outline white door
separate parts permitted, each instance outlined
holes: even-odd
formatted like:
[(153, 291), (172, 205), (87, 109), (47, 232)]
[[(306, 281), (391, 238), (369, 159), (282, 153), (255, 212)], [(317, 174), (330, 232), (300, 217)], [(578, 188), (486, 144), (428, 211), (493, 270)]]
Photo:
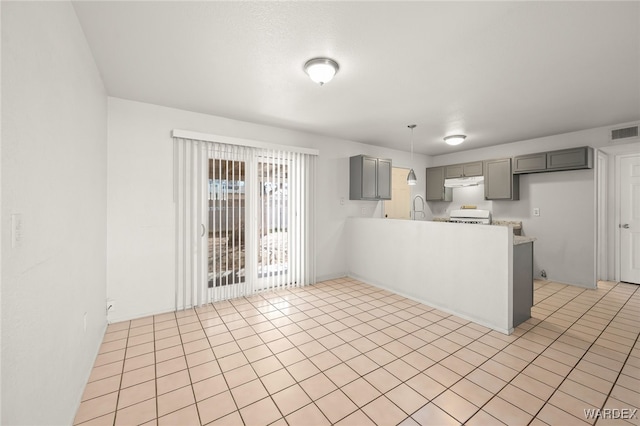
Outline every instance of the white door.
[(621, 259), (620, 268), (620, 273), (621, 281), (640, 284), (640, 156), (621, 157), (620, 170), (620, 183), (621, 187), (620, 198), (620, 253)]

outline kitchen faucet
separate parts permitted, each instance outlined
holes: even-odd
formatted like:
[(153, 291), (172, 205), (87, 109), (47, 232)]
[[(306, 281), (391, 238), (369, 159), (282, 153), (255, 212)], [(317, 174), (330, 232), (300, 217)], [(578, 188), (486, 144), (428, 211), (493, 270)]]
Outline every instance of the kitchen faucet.
[[(413, 209), (413, 220), (417, 219), (416, 218), (416, 213), (421, 213), (421, 216), (423, 220), (426, 216), (424, 210), (425, 201), (423, 197), (419, 194), (413, 198), (412, 211)], [(421, 204), (420, 208), (418, 211), (416, 208), (416, 199), (420, 198)]]

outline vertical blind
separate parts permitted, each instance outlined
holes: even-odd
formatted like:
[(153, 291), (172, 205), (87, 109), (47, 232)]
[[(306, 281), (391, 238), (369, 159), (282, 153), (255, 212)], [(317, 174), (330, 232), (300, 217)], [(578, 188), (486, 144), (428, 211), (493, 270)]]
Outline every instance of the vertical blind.
[(315, 282), (315, 224), (314, 213), (316, 158), (313, 154), (223, 143), (174, 136), (175, 266), (175, 310), (252, 294), (257, 291), (311, 284)]

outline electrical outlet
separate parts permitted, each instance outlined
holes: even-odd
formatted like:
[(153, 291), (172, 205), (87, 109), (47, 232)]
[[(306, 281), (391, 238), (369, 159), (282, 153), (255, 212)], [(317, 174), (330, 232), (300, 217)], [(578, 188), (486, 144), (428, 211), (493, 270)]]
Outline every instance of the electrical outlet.
[(346, 198), (342, 197), (340, 199), (340, 205), (344, 205), (345, 203), (345, 199)]
[(533, 216), (540, 216), (540, 209), (538, 208), (534, 208), (533, 211)]
[(361, 213), (364, 217), (366, 214), (366, 207), (362, 207), (361, 209)]

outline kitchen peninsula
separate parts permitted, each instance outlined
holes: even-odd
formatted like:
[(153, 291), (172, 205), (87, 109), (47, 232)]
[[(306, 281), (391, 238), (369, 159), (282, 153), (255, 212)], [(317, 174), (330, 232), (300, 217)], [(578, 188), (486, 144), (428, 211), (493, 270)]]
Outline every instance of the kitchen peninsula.
[(532, 247), (534, 238), (514, 236), (511, 226), (492, 226), (426, 221), (418, 221), (352, 217), (347, 220), (347, 234), (349, 275), (365, 282), (391, 291), (509, 335), (515, 326), (530, 317), (530, 309), (533, 302)]

